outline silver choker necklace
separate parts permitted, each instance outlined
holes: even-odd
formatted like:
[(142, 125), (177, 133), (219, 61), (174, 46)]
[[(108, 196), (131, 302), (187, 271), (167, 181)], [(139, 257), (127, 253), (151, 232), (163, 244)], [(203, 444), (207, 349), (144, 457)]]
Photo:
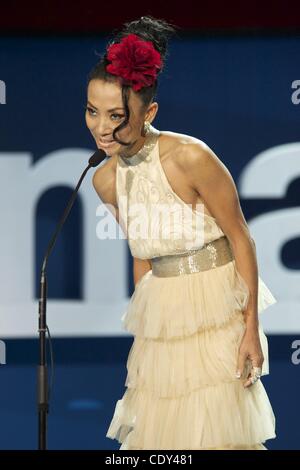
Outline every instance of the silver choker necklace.
[(150, 154), (154, 147), (160, 134), (159, 130), (154, 127), (155, 126), (150, 125), (146, 135), (144, 143), (137, 153), (131, 156), (127, 157), (119, 155), (120, 159), (127, 165), (131, 166), (139, 164), (142, 161), (150, 161), (147, 158)]

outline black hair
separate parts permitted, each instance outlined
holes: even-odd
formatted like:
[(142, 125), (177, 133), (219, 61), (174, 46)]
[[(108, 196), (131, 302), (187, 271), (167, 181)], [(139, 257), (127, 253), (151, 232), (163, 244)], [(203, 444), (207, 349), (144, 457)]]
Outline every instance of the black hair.
[[(119, 43), (123, 38), (129, 34), (135, 34), (144, 40), (152, 42), (155, 49), (160, 53), (162, 61), (162, 66), (158, 72), (159, 74), (164, 67), (168, 51), (168, 43), (169, 39), (176, 31), (178, 27), (173, 25), (162, 19), (156, 19), (149, 15), (143, 16), (139, 19), (124, 24), (123, 28), (119, 31), (114, 31), (115, 35), (108, 43), (107, 48), (114, 43)], [(88, 75), (87, 87), (91, 79), (99, 79), (110, 82), (115, 82), (120, 78), (106, 71), (106, 66), (111, 62), (107, 60), (107, 51), (100, 59), (92, 69)], [(125, 120), (113, 130), (113, 138), (119, 143), (126, 146), (131, 145), (131, 142), (127, 143), (121, 141), (114, 135), (128, 124), (130, 115), (128, 104), (128, 97), (130, 85), (122, 84), (122, 99), (125, 110)], [(145, 108), (149, 105), (154, 98), (157, 90), (158, 82), (157, 77), (152, 85), (144, 87), (137, 91)]]

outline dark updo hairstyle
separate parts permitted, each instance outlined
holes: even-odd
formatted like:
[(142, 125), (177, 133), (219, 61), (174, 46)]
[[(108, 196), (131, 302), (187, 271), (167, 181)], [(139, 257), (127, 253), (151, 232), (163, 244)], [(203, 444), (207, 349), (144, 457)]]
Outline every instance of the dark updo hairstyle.
[[(163, 69), (168, 52), (167, 51), (168, 42), (171, 35), (175, 34), (177, 26), (174, 26), (162, 19), (156, 19), (149, 15), (144, 16), (137, 20), (125, 23), (122, 30), (116, 32), (114, 38), (108, 42), (107, 49), (114, 43), (118, 43), (127, 35), (132, 33), (138, 35), (141, 39), (152, 42), (155, 49), (161, 54), (162, 66), (158, 73)], [(93, 68), (88, 75), (87, 86), (92, 79), (99, 79), (110, 82), (115, 82), (118, 77), (106, 71), (106, 66), (111, 62), (107, 60), (107, 51)], [(128, 104), (129, 91), (130, 85), (122, 84), (122, 95), (123, 105), (125, 109), (125, 120), (113, 130), (113, 138), (119, 143), (126, 146), (131, 145), (131, 142), (127, 143), (121, 141), (114, 135), (128, 124), (130, 115)], [(140, 97), (146, 109), (156, 95), (157, 87), (158, 83), (156, 78), (153, 85), (144, 87), (136, 92)]]

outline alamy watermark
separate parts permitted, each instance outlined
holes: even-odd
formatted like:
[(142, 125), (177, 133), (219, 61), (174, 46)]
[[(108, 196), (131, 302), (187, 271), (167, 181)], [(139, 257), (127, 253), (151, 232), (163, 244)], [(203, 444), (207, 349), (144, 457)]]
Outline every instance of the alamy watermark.
[(291, 88), (296, 90), (292, 93), (291, 97), (291, 100), (293, 104), (298, 105), (300, 102), (300, 80), (294, 80), (291, 85)]
[(2, 365), (6, 364), (6, 345), (4, 341), (2, 340), (0, 340), (0, 365)]
[(119, 197), (119, 225), (123, 232), (117, 234), (115, 221), (109, 216), (109, 211), (116, 218), (116, 208), (110, 204), (98, 205), (96, 212), (96, 216), (101, 216), (101, 220), (97, 223), (96, 230), (97, 239), (109, 239), (124, 238), (123, 233), (129, 240), (183, 240), (201, 244), (204, 238), (204, 226), (205, 222), (204, 213), (204, 207), (202, 203), (197, 204), (194, 210), (191, 204), (182, 205), (178, 203), (169, 204), (167, 203), (133, 203), (128, 206), (128, 199), (126, 195)]
[(6, 104), (6, 85), (4, 81), (0, 80), (0, 104)]

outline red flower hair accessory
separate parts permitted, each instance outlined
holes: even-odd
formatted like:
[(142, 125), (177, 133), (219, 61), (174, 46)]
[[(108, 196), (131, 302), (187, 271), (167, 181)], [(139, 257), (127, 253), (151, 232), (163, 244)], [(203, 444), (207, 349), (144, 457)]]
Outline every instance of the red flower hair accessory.
[(106, 66), (106, 70), (110, 73), (122, 77), (125, 84), (132, 86), (133, 90), (137, 91), (146, 86), (151, 86), (154, 82), (157, 76), (158, 71), (162, 66), (162, 59), (160, 54), (154, 47), (152, 41), (145, 41), (135, 34), (131, 33), (123, 38), (120, 43), (112, 44), (107, 50), (107, 58), (111, 63)]

